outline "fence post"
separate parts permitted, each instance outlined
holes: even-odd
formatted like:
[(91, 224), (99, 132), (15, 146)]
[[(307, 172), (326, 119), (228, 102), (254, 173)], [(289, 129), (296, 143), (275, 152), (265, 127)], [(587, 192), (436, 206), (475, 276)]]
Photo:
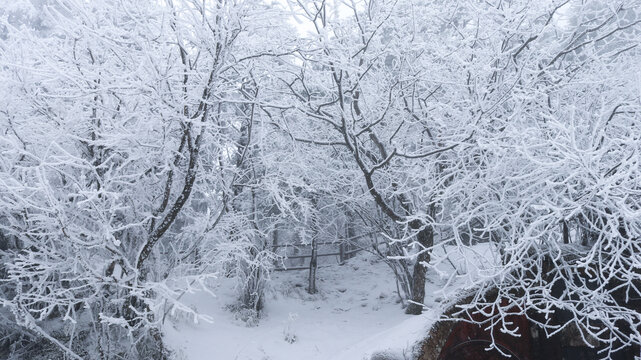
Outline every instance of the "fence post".
[(342, 241), (339, 245), (339, 254), (340, 264), (342, 265), (344, 262), (346, 258), (345, 253), (345, 243), (343, 242)]
[(352, 245), (355, 240), (356, 234), (355, 235), (355, 230), (352, 223), (352, 215), (349, 211), (348, 215), (346, 227), (347, 233), (347, 241), (346, 245), (347, 249), (346, 259), (350, 259), (355, 255), (350, 251), (354, 250)]
[(308, 293), (313, 294), (317, 292), (315, 280), (317, 267), (317, 241), (316, 236), (314, 236), (311, 243), (311, 255), (309, 269), (309, 276)]

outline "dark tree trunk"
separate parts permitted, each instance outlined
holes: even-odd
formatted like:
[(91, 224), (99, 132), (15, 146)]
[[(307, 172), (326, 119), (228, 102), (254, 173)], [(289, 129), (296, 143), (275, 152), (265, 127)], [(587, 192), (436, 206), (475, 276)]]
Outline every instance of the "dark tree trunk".
[[(313, 294), (317, 293), (316, 282), (317, 259), (318, 255), (318, 238), (320, 233), (319, 218), (317, 213), (313, 213), (310, 220), (311, 220), (310, 226), (312, 231), (311, 248), (311, 254), (309, 268), (309, 281), (307, 290), (309, 294)], [(315, 211), (318, 211), (318, 199), (317, 194), (313, 194), (311, 198), (311, 202)]]
[(431, 248), (433, 245), (434, 235), (431, 226), (424, 226), (417, 221), (410, 222), (410, 227), (414, 230), (420, 229), (416, 235), (417, 241), (421, 246), (420, 253), (417, 258), (413, 271), (411, 293), (412, 291), (412, 296), (411, 301), (406, 309), (406, 314), (418, 315), (422, 313), (425, 294), (426, 268), (424, 264), (429, 263), (430, 259)]
[(352, 213), (348, 211), (346, 215), (346, 240), (340, 244), (340, 250), (341, 254), (340, 259), (341, 263), (350, 258), (354, 256), (354, 252), (351, 252), (352, 248), (352, 242), (355, 241), (356, 233), (353, 224), (353, 218)]

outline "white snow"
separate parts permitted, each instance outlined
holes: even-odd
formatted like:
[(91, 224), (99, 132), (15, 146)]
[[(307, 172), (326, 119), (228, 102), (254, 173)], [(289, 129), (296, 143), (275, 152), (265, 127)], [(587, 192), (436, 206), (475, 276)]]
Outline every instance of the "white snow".
[[(398, 300), (393, 274), (386, 264), (369, 254), (361, 254), (342, 265), (336, 264), (319, 268), (317, 275), (318, 294), (310, 295), (305, 290), (308, 271), (274, 272), (272, 288), (267, 298), (264, 316), (256, 327), (248, 327), (225, 308), (235, 297), (231, 280), (223, 279), (215, 291), (216, 298), (204, 293), (192, 295), (185, 300), (200, 313), (212, 317), (215, 322), (195, 324), (189, 319), (168, 319), (165, 325), (166, 340), (181, 359), (190, 360), (297, 360), (303, 358), (313, 360), (357, 360), (370, 359), (373, 354), (385, 354), (388, 360), (409, 360), (416, 344), (425, 338), (431, 326), (442, 312), (442, 299), (452, 300), (460, 288), (469, 286), (473, 279), (495, 264), (494, 252), (488, 244), (480, 244), (451, 252), (450, 261), (443, 261), (428, 268), (425, 304), (428, 309), (420, 316), (405, 315)], [(445, 282), (451, 282), (447, 292), (441, 291)], [(439, 255), (444, 249), (436, 247), (433, 254)], [(285, 340), (293, 336), (297, 339), (292, 344)], [(457, 274), (452, 265), (458, 268)]]
[[(341, 359), (350, 360), (360, 359), (376, 351), (409, 352), (415, 342), (423, 338), (432, 321), (430, 314), (416, 317), (404, 314), (395, 291), (394, 277), (387, 265), (368, 256), (362, 255), (348, 261), (345, 265), (335, 265), (319, 268), (318, 273), (319, 294), (309, 295), (305, 290), (307, 271), (278, 272), (274, 274), (273, 287), (266, 301), (265, 315), (256, 327), (248, 327), (242, 322), (234, 318), (234, 314), (225, 308), (234, 298), (233, 283), (224, 281), (216, 290), (217, 298), (202, 293), (190, 296), (187, 301), (200, 312), (213, 317), (214, 323), (202, 323), (195, 325), (190, 320), (168, 319), (164, 326), (167, 342), (178, 354), (180, 358), (191, 360), (219, 359), (224, 360), (297, 360), (303, 358), (313, 360)], [(296, 341), (290, 344), (285, 339), (287, 333), (295, 335)]]
[(407, 319), (391, 328), (378, 333), (363, 340), (354, 345), (346, 347), (344, 350), (334, 356), (327, 358), (334, 360), (356, 360), (369, 359), (372, 354), (377, 353), (381, 354), (385, 353), (389, 359), (412, 359), (410, 355), (414, 349), (415, 345), (425, 338), (431, 326), (438, 318), (439, 312), (432, 309), (419, 316), (414, 316)]

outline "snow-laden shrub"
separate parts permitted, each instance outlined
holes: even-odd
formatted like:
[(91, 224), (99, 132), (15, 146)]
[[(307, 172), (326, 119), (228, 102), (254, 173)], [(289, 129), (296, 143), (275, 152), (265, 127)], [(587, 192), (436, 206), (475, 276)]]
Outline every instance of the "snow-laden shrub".
[(205, 256), (215, 259), (211, 264), (227, 277), (234, 278), (238, 301), (229, 307), (236, 315), (240, 319), (249, 325), (255, 325), (260, 317), (265, 301), (265, 292), (269, 286), (271, 272), (279, 258), (268, 248), (266, 242), (259, 232), (252, 228), (247, 219), (239, 215), (231, 214), (222, 221), (219, 228), (212, 236), (206, 246), (212, 246)]

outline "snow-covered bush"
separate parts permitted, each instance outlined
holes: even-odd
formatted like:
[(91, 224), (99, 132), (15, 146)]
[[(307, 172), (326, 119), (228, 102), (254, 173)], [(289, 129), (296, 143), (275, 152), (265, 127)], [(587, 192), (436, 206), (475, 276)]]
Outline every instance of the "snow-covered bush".
[[(231, 238), (216, 244), (211, 256), (217, 259), (220, 268), (225, 271), (227, 276), (235, 279), (238, 296), (237, 304), (232, 306), (232, 310), (245, 322), (250, 325), (255, 325), (258, 320), (265, 301), (265, 292), (268, 287), (271, 272), (278, 258), (264, 242), (262, 243), (253, 229), (235, 224), (223, 224), (222, 229), (227, 225), (233, 226), (234, 230), (229, 231)], [(240, 224), (249, 225), (243, 222)]]

